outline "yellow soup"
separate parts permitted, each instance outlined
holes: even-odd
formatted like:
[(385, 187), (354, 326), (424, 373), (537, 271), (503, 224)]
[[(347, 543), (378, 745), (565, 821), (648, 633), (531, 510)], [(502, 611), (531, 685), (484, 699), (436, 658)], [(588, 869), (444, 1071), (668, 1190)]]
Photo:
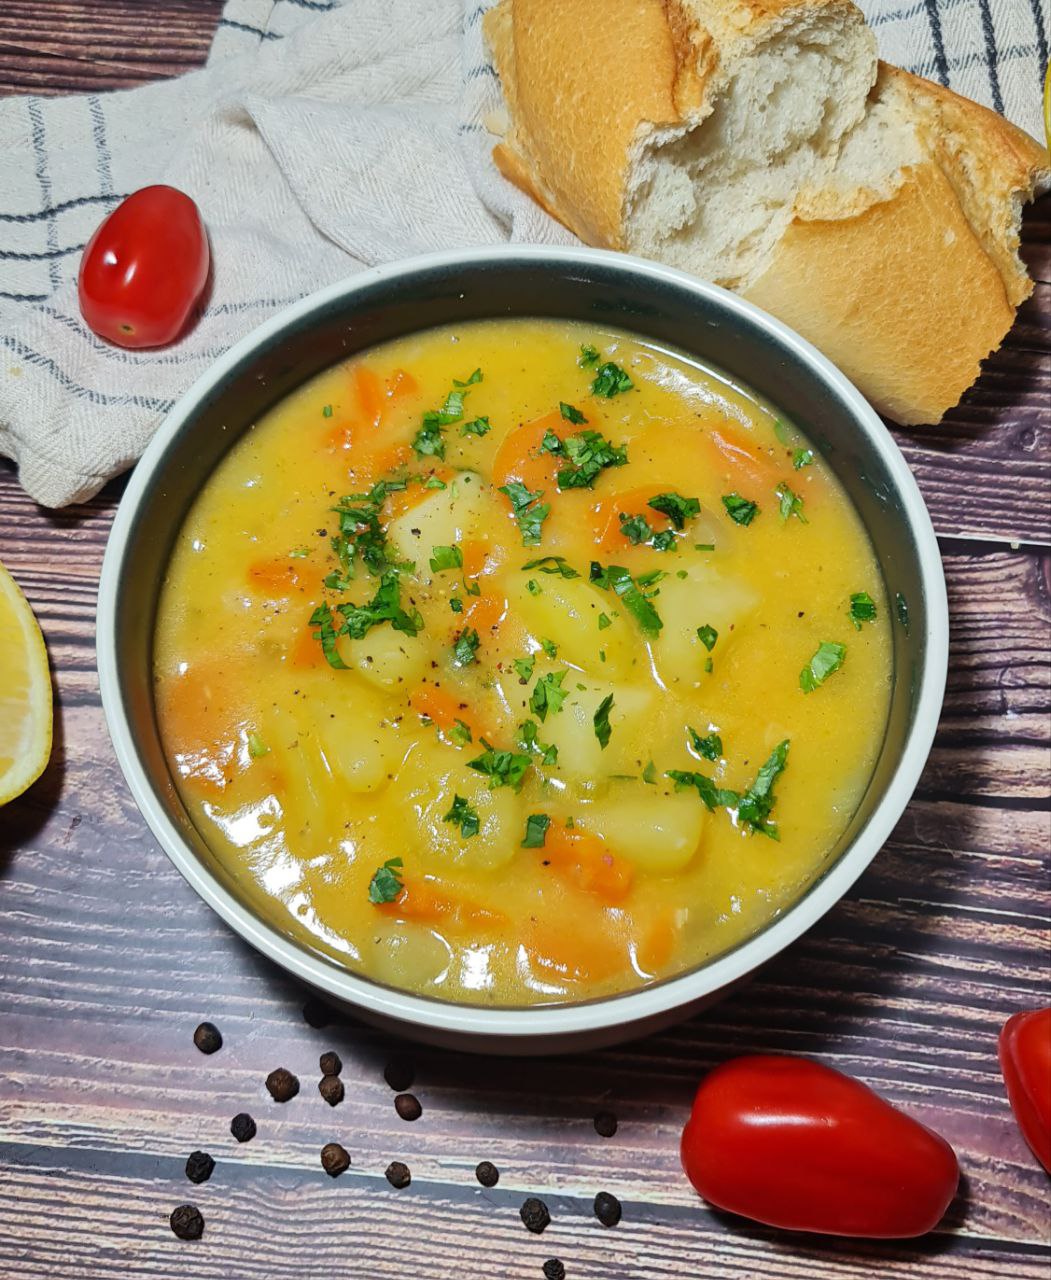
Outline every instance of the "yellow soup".
[(204, 487), (178, 539), (162, 594), (156, 641), (157, 702), (163, 738), (186, 804), (211, 848), (259, 911), (285, 932), (375, 980), (453, 1000), (515, 1005), (593, 997), (645, 984), (698, 964), (749, 937), (784, 909), (821, 870), (865, 790), (884, 731), (890, 689), (890, 627), (881, 578), (857, 512), (801, 434), (748, 392), (684, 357), (618, 332), (550, 320), (475, 322), (403, 338), (331, 369), (286, 399), (245, 435)]

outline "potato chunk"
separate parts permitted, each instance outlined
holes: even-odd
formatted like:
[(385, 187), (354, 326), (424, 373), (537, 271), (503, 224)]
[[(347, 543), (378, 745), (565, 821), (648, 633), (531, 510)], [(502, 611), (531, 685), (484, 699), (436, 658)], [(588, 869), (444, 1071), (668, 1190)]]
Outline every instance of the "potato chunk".
[[(545, 574), (532, 570), (509, 576), (509, 596), (515, 603), (514, 607), (536, 640), (548, 639), (557, 643), (560, 657), (597, 678), (624, 679), (646, 659), (645, 648), (616, 597), (593, 586), (583, 578), (566, 579), (556, 574)], [(533, 595), (525, 585), (530, 578), (536, 581), (540, 591)], [(599, 620), (604, 614), (611, 625), (600, 627)]]
[(678, 872), (692, 860), (700, 842), (706, 811), (695, 794), (680, 793), (662, 794), (656, 788), (640, 783), (624, 782), (619, 789), (620, 794), (612, 794), (588, 816), (587, 825), (604, 837), (616, 854), (632, 862), (639, 870), (664, 875)]
[[(681, 682), (695, 683), (702, 678), (708, 656), (716, 661), (758, 606), (759, 598), (755, 590), (740, 580), (730, 581), (704, 564), (689, 567), (686, 578), (670, 577), (661, 582), (657, 604), (664, 626), (653, 647), (655, 658), (663, 680), (668, 686)], [(718, 633), (717, 648), (710, 654), (696, 633), (701, 626), (712, 626)]]

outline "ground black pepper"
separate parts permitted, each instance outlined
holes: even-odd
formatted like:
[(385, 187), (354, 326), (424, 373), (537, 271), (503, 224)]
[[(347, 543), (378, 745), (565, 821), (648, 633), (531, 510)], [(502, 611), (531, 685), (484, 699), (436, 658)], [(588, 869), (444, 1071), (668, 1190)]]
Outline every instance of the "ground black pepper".
[(172, 1231), (180, 1240), (196, 1240), (201, 1238), (204, 1230), (204, 1219), (200, 1212), (195, 1206), (187, 1204), (178, 1207), (171, 1213), (169, 1221)]
[(594, 1213), (602, 1225), (606, 1227), (614, 1227), (620, 1222), (622, 1215), (622, 1206), (618, 1199), (610, 1193), (599, 1192), (594, 1199)]
[(612, 1112), (604, 1111), (595, 1115), (594, 1122), (594, 1126), (597, 1133), (603, 1137), (612, 1137), (616, 1134), (618, 1127), (618, 1122), (616, 1117)]
[(188, 1156), (185, 1167), (185, 1172), (188, 1179), (195, 1184), (201, 1184), (209, 1179), (215, 1167), (215, 1161), (210, 1155), (202, 1151), (196, 1150)]
[(546, 1280), (565, 1280), (566, 1272), (564, 1264), (558, 1258), (553, 1258), (546, 1261), (543, 1265), (543, 1274)]
[(551, 1222), (549, 1210), (543, 1201), (534, 1197), (529, 1197), (522, 1205), (520, 1209), (520, 1216), (524, 1225), (531, 1233), (541, 1234)]
[(302, 1012), (305, 1020), (314, 1029), (322, 1029), (328, 1026), (333, 1019), (332, 1010), (327, 1004), (319, 999), (312, 997), (304, 1004)]
[(194, 1031), (193, 1039), (196, 1047), (204, 1054), (212, 1054), (221, 1048), (223, 1042), (222, 1037), (217, 1027), (210, 1022), (202, 1022)]
[(337, 1143), (329, 1143), (324, 1146), (321, 1152), (321, 1164), (325, 1171), (333, 1178), (338, 1176), (344, 1172), (350, 1167), (351, 1159), (345, 1148)]
[(477, 1180), (483, 1187), (490, 1188), (497, 1184), (500, 1176), (499, 1171), (495, 1165), (488, 1161), (482, 1161), (477, 1166), (475, 1172)]
[(250, 1140), (256, 1135), (257, 1127), (252, 1117), (246, 1113), (240, 1113), (233, 1118), (230, 1127), (231, 1133), (237, 1141), (242, 1143)]
[(414, 1065), (406, 1059), (394, 1059), (384, 1068), (384, 1077), (389, 1087), (397, 1093), (404, 1093), (412, 1087), (415, 1077)]
[(397, 1189), (403, 1189), (409, 1186), (411, 1182), (411, 1173), (408, 1167), (404, 1163), (396, 1161), (390, 1164), (385, 1171), (385, 1175), (391, 1186)]
[(395, 1099), (395, 1108), (400, 1118), (406, 1121), (415, 1121), (422, 1115), (422, 1107), (418, 1100), (413, 1094), (404, 1093), (398, 1095)]
[(323, 1076), (340, 1076), (343, 1064), (339, 1055), (334, 1050), (321, 1054), (320, 1061), (320, 1069)]
[(343, 1101), (345, 1094), (344, 1084), (336, 1074), (326, 1074), (321, 1080), (318, 1087), (321, 1095), (328, 1104), (334, 1107)]
[(298, 1078), (284, 1067), (273, 1070), (266, 1078), (266, 1088), (274, 1100), (280, 1103), (288, 1102), (298, 1094), (300, 1087)]

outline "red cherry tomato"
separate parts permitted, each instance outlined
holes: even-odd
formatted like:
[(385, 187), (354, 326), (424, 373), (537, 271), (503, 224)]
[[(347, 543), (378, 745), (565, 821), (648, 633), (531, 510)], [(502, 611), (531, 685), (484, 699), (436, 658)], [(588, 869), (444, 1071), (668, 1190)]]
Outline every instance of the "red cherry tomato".
[(999, 1037), (999, 1056), (1009, 1101), (1022, 1134), (1036, 1156), (1047, 1171), (1051, 1173), (1051, 1007), (1015, 1014), (1005, 1024)]
[(688, 1177), (700, 1195), (717, 1207), (778, 1228), (870, 1238), (901, 1238), (922, 1235), (939, 1223), (956, 1191), (959, 1173), (955, 1152), (942, 1138), (887, 1103), (866, 1086), (830, 1068), (799, 1057), (752, 1056), (735, 1059), (715, 1069), (701, 1082), (682, 1140), (682, 1162)]
[(185, 194), (169, 186), (157, 185), (139, 190), (128, 197), (101, 223), (84, 250), (78, 282), (79, 304), (84, 321), (99, 336), (127, 348), (157, 347), (171, 342), (181, 335), (202, 296), (208, 277), (210, 254), (207, 235), (196, 204)]

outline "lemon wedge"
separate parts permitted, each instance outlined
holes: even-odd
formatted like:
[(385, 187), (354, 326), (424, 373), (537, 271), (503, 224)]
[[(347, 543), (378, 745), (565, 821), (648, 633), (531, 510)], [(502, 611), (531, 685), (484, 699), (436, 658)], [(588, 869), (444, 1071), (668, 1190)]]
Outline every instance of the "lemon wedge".
[(41, 631), (25, 596), (0, 562), (0, 724), (0, 807), (27, 789), (43, 771), (50, 756), (52, 740), (52, 691), (47, 655)]

